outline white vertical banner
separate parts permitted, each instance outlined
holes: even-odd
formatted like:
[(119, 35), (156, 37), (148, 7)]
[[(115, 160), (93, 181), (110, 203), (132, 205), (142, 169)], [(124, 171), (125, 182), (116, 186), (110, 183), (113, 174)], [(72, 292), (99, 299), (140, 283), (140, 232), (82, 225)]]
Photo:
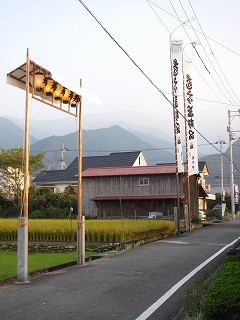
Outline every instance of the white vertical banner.
[(183, 173), (184, 171), (184, 166), (182, 154), (182, 148), (181, 133), (178, 107), (179, 89), (180, 83), (182, 87), (182, 82), (178, 81), (180, 80), (180, 73), (182, 69), (182, 46), (183, 44), (181, 40), (172, 40), (170, 43), (171, 70), (172, 82), (173, 107), (174, 119), (174, 134), (176, 150), (175, 149), (176, 154), (176, 158), (178, 173)]
[(188, 172), (189, 176), (199, 173), (198, 162), (197, 135), (196, 128), (196, 116), (194, 107), (193, 102), (193, 95), (192, 91), (193, 87), (192, 80), (192, 64), (191, 60), (183, 59), (183, 81), (184, 109), (185, 120), (186, 130), (186, 140), (187, 150)]

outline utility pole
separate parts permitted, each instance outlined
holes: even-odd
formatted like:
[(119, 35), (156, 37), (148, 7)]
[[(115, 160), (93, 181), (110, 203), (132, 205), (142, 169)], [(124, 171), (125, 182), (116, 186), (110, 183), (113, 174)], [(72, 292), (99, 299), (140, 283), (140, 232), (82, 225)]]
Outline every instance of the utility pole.
[[(77, 265), (80, 266), (85, 264), (85, 216), (83, 215), (82, 204), (82, 96), (80, 96), (79, 115), (79, 119), (78, 140), (78, 203), (77, 224), (78, 231), (77, 234)], [(82, 89), (82, 79), (80, 79), (80, 89)]]
[(61, 170), (65, 170), (66, 168), (66, 163), (64, 158), (64, 154), (67, 149), (65, 149), (64, 144), (64, 142), (61, 150), (60, 168)]
[(228, 110), (228, 125), (227, 130), (229, 134), (229, 148), (230, 168), (230, 174), (231, 194), (231, 215), (232, 219), (235, 219), (235, 204), (234, 185), (234, 170), (233, 157), (232, 144), (232, 140), (236, 140), (237, 139), (236, 132), (240, 132), (238, 131), (233, 131), (231, 125), (232, 120), (237, 116), (240, 116), (240, 109), (236, 111), (232, 111)]
[(215, 144), (220, 144), (220, 153), (221, 169), (221, 202), (225, 201), (224, 200), (224, 176), (223, 159), (223, 144), (227, 144), (226, 143), (225, 141), (220, 139), (220, 136), (219, 139)]

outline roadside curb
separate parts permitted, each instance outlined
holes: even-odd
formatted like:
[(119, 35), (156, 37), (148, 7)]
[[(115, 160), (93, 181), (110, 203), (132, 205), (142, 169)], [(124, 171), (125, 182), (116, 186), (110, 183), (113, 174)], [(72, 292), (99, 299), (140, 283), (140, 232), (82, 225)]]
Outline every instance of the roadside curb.
[(240, 253), (240, 236), (238, 240), (234, 245), (234, 246), (227, 251), (227, 255), (239, 255)]

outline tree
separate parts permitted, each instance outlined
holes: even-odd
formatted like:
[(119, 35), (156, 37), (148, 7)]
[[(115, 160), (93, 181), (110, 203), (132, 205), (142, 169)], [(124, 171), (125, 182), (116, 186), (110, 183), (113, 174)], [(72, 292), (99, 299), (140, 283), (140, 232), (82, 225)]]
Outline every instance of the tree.
[[(211, 200), (207, 200), (207, 206), (208, 210), (213, 209), (213, 207), (217, 204), (221, 203), (221, 193), (216, 193), (215, 196), (216, 194), (216, 199), (215, 201)], [(231, 210), (231, 193), (230, 195), (227, 191), (225, 195), (225, 199), (226, 207), (229, 209), (227, 210)]]
[[(23, 161), (23, 148), (14, 148), (9, 150), (1, 149), (0, 158), (0, 196), (7, 200), (12, 202), (15, 208), (20, 209), (22, 200), (22, 193), (24, 186)], [(29, 174), (30, 174), (44, 167), (42, 160), (46, 152), (42, 152), (35, 155), (29, 155)]]
[(77, 212), (77, 208), (78, 198), (74, 191), (72, 187), (66, 187), (64, 192), (56, 192), (54, 193), (53, 189), (47, 188), (40, 189), (36, 189), (34, 186), (29, 189), (29, 218), (33, 219), (35, 218), (42, 219), (46, 218), (50, 219), (61, 218), (76, 218)]

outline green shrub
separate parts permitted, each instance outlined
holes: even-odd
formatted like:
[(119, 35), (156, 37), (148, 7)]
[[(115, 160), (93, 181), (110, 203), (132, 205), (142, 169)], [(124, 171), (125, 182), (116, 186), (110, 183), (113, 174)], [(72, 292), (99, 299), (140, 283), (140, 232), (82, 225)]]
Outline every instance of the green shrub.
[(207, 296), (206, 300), (204, 304), (204, 315), (207, 320), (240, 320), (240, 256), (233, 256), (227, 258), (224, 263), (221, 272), (218, 274), (209, 287)]
[(197, 214), (193, 214), (191, 220), (192, 223), (197, 223), (195, 224), (201, 223), (201, 220)]
[(29, 218), (32, 219), (42, 219), (46, 218), (46, 217), (43, 212), (40, 211), (40, 210), (36, 210), (34, 211), (29, 214)]
[(184, 297), (184, 304), (187, 311), (188, 319), (201, 319), (203, 310), (204, 303), (206, 298), (207, 289), (207, 285), (202, 282), (203, 281), (197, 280), (193, 288), (187, 291), (186, 295)]
[(204, 320), (204, 315), (201, 313), (197, 314), (199, 315), (193, 316), (188, 316), (188, 314), (184, 320)]
[(39, 210), (35, 210), (30, 213), (29, 216), (30, 219), (61, 219), (68, 218), (69, 214), (69, 213), (66, 208), (62, 208), (50, 206), (48, 208)]

